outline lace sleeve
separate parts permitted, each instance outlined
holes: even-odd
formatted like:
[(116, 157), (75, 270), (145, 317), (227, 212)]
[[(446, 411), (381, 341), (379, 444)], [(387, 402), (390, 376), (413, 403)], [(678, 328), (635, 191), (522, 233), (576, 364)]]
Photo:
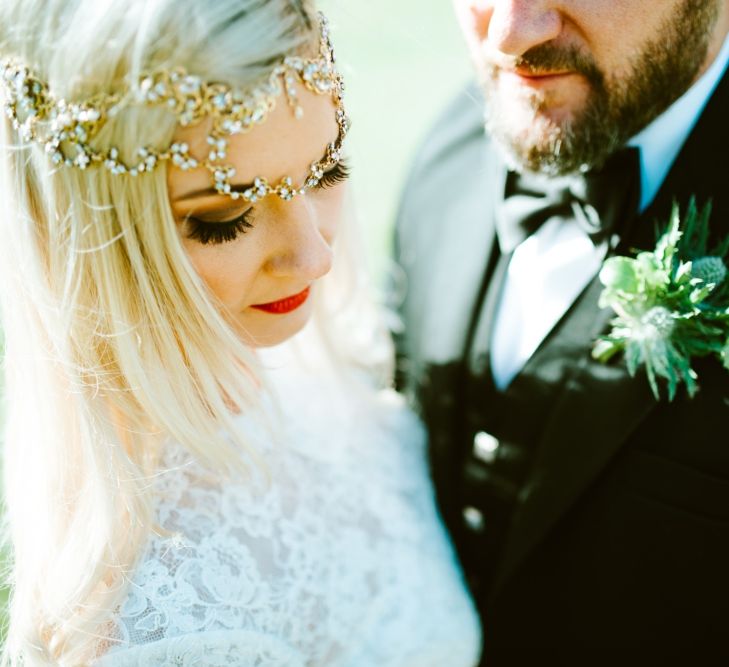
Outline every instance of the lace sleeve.
[(214, 631), (191, 635), (162, 639), (149, 644), (140, 645), (107, 654), (95, 663), (99, 667), (279, 667), (305, 667), (306, 661), (300, 653), (285, 643), (281, 639), (243, 630), (236, 631)]
[(262, 473), (245, 482), (212, 480), (178, 447), (170, 448), (158, 492), (158, 522), (171, 536), (152, 536), (131, 582), (127, 599), (115, 617), (114, 645), (96, 664), (102, 667), (189, 665), (208, 666), (407, 667), (468, 667), (475, 664), (478, 644), (476, 618), (436, 512), (426, 469), (423, 432), (415, 417), (406, 411), (394, 394), (382, 394), (376, 402), (358, 402), (356, 409), (334, 396), (322, 396), (321, 388), (298, 387), (281, 398), (290, 416), (282, 442), (259, 442), (273, 483), (267, 484)]

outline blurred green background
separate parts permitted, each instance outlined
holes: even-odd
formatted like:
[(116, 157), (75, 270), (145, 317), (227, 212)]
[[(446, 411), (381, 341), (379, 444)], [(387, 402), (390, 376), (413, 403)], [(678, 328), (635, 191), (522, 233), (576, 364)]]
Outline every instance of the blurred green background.
[(466, 50), (449, 0), (322, 0), (319, 4), (330, 19), (338, 62), (347, 86), (345, 102), (353, 123), (347, 148), (353, 170), (352, 179), (359, 221), (363, 229), (374, 274), (381, 278), (389, 255), (391, 234), (399, 197), (416, 148), (450, 99), (470, 79), (471, 71)]
[[(400, 193), (416, 148), (449, 99), (464, 85), (471, 75), (470, 67), (449, 0), (322, 0), (320, 6), (330, 18), (339, 64), (347, 83), (347, 108), (353, 122), (347, 148), (353, 170), (352, 182), (359, 219), (368, 248), (371, 267), (380, 280), (387, 266), (393, 224)], [(0, 604), (4, 607), (6, 592), (0, 588)], [(2, 336), (0, 331), (0, 355), (2, 355)]]

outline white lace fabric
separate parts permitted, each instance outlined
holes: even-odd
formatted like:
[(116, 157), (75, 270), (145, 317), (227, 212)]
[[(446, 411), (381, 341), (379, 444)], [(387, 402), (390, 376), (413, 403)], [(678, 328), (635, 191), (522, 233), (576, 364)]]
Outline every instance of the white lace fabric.
[(94, 663), (97, 667), (166, 666), (470, 667), (478, 663), (480, 640), (478, 620), (436, 510), (428, 475), (422, 427), (393, 392), (381, 392), (374, 402), (349, 396), (323, 381), (282, 369), (271, 373), (284, 414), (282, 437), (275, 439), (251, 422), (251, 437), (266, 461), (272, 482), (267, 485), (262, 474), (244, 483), (212, 480), (179, 445), (169, 445), (165, 463), (171, 470), (160, 477), (157, 493), (158, 520), (172, 537), (152, 536), (131, 582), (127, 599), (115, 617), (115, 645)]

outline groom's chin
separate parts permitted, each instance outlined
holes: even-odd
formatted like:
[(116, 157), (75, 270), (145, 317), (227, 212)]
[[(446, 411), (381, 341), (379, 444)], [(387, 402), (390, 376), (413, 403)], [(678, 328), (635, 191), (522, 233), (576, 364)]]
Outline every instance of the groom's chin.
[(510, 113), (500, 112), (498, 108), (489, 110), (486, 117), (486, 129), (498, 148), (509, 168), (519, 172), (528, 171), (558, 175), (572, 170), (571, 166), (565, 165), (564, 169), (559, 166), (559, 161), (564, 152), (565, 137), (569, 134), (566, 129), (568, 122), (558, 123), (534, 110), (525, 110), (521, 113), (514, 111)]
[[(559, 176), (577, 172), (599, 164), (604, 158), (604, 153), (615, 145), (607, 124), (597, 118), (594, 110), (590, 106), (588, 97), (576, 101), (574, 97), (567, 103), (555, 95), (538, 92), (508, 96), (508, 91), (492, 85), (486, 89), (486, 130), (499, 148), (509, 168), (518, 171), (528, 171), (553, 176)], [(601, 141), (592, 141), (599, 137)]]

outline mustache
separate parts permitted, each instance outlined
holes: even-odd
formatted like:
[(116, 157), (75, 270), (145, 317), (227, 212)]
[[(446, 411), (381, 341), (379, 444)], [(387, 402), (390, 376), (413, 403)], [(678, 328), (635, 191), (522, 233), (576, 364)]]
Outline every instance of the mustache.
[(604, 86), (605, 77), (593, 58), (576, 47), (557, 46), (550, 43), (545, 43), (532, 48), (520, 56), (499, 62), (498, 66), (508, 69), (520, 69), (536, 74), (553, 71), (568, 70), (583, 75), (589, 82), (598, 86)]

